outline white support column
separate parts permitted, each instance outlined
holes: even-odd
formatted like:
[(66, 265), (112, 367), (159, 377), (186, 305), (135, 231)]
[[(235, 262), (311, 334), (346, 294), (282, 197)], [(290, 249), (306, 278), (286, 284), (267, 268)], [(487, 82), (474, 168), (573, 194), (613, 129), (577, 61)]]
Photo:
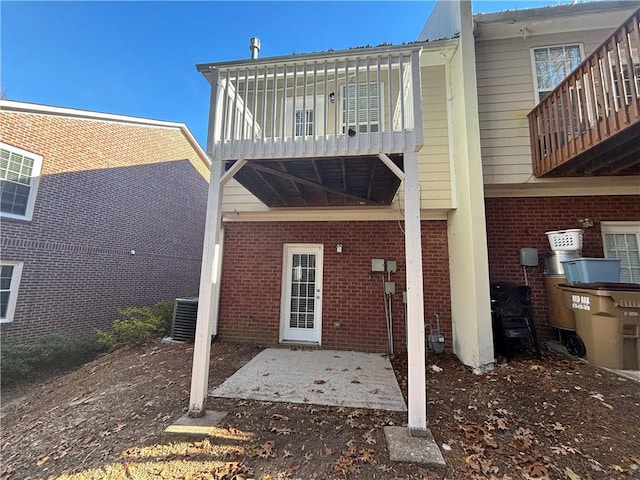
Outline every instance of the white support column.
[(422, 49), (412, 53), (411, 68), (413, 94), (412, 92), (413, 105), (409, 106), (413, 111), (415, 139), (414, 144), (414, 151), (418, 151), (424, 146), (423, 120), (422, 116), (421, 73), (420, 60)]
[[(205, 412), (205, 402), (207, 397), (211, 342), (212, 335), (217, 324), (219, 292), (219, 278), (216, 278), (214, 264), (220, 263), (221, 259), (216, 262), (215, 254), (217, 241), (221, 238), (221, 209), (223, 189), (219, 179), (222, 173), (222, 160), (213, 160), (212, 166), (207, 207), (207, 215), (203, 251), (196, 329), (194, 348), (189, 413), (193, 417), (203, 416)], [(220, 255), (222, 250), (221, 244), (217, 250)]]
[(426, 432), (426, 401), (424, 305), (422, 252), (420, 210), (421, 205), (417, 163), (418, 159), (417, 153), (411, 152), (404, 154), (405, 220), (406, 280), (407, 291), (408, 383), (408, 425), (410, 434), (414, 436), (423, 436)]
[[(223, 186), (221, 180), (224, 170), (222, 160), (214, 159), (212, 163), (208, 196), (199, 293), (199, 299), (194, 347), (190, 399), (188, 415), (192, 417), (202, 417), (205, 413), (205, 403), (207, 398), (211, 343), (212, 335), (216, 333), (217, 328), (220, 281), (219, 269), (222, 259), (216, 257), (216, 251), (219, 257), (222, 253), (221, 238), (222, 202)], [(221, 117), (222, 101), (222, 96), (218, 95), (218, 72), (214, 71), (208, 79), (212, 87), (211, 94), (211, 113), (209, 122), (208, 141), (208, 151), (212, 151), (216, 140), (220, 135), (221, 122), (215, 122)]]

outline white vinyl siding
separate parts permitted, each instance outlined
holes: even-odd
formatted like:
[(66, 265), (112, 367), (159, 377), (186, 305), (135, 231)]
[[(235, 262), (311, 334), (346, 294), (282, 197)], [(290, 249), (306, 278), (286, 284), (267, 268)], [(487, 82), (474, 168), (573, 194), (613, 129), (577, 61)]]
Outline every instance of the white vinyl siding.
[(0, 216), (8, 218), (30, 220), (32, 216), (43, 157), (0, 142)]
[(476, 43), (476, 55), (479, 117), (484, 184), (511, 184), (524, 183), (532, 178), (531, 153), (527, 115), (537, 103), (534, 77), (530, 50), (551, 45), (583, 45), (584, 55), (588, 55), (611, 34), (612, 28), (602, 28), (576, 32), (522, 38), (491, 40), (478, 39)]
[(603, 243), (603, 247), (605, 258), (615, 258), (620, 260), (620, 281), (624, 283), (640, 283), (640, 222), (601, 222), (601, 228)]
[(582, 44), (574, 44), (572, 45), (559, 45), (540, 47), (531, 49), (531, 55), (535, 92), (534, 101), (537, 103), (541, 102), (568, 74), (578, 67), (584, 57)]
[(5, 323), (12, 322), (14, 317), (19, 285), (21, 277), (23, 262), (11, 261), (0, 261), (0, 323)]

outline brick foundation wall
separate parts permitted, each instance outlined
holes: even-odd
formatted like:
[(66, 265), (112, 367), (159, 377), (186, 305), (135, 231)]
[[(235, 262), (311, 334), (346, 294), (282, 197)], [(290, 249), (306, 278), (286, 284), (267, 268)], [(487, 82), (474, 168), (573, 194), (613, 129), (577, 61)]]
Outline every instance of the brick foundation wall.
[[(398, 261), (398, 272), (391, 277), (396, 283), (396, 294), (393, 298), (394, 334), (394, 347), (396, 351), (406, 351), (405, 317), (402, 293), (405, 288), (404, 235), (397, 222), (294, 222), (238, 223), (225, 223), (225, 240), (219, 325), (218, 334), (221, 340), (246, 341), (267, 344), (278, 344), (282, 277), (283, 243), (320, 243), (324, 245), (322, 324), (322, 347), (328, 349), (346, 349), (370, 352), (387, 352), (387, 336), (381, 275), (371, 273), (371, 258), (381, 258)], [(422, 226), (425, 302), (425, 322), (434, 324), (433, 313), (438, 311), (447, 346), (451, 349), (451, 324), (446, 221), (425, 221)], [(335, 252), (338, 243), (343, 244), (343, 253)]]
[[(600, 221), (640, 221), (640, 196), (585, 196), (579, 197), (492, 198), (485, 199), (488, 241), (490, 281), (508, 281), (524, 284), (523, 270), (519, 263), (519, 249), (523, 247), (532, 247), (537, 249), (541, 258), (544, 252), (551, 251), (545, 232), (573, 228), (581, 228), (577, 224), (578, 218), (591, 218), (594, 222), (593, 228), (584, 229), (583, 256), (603, 258), (602, 240), (600, 226)], [(549, 324), (547, 295), (542, 274), (542, 268), (527, 268), (527, 275), (532, 292), (535, 321), (540, 339), (544, 341), (553, 338), (557, 338), (557, 334)]]
[(196, 295), (198, 290), (206, 205), (208, 169), (179, 130), (55, 116), (1, 112), (1, 132), (2, 142), (43, 156), (42, 173), (32, 220), (24, 221), (3, 218), (0, 239), (3, 259), (24, 261), (14, 321), (0, 325), (3, 339), (28, 339), (51, 333), (76, 334), (110, 326), (121, 308), (147, 305), (185, 295)]

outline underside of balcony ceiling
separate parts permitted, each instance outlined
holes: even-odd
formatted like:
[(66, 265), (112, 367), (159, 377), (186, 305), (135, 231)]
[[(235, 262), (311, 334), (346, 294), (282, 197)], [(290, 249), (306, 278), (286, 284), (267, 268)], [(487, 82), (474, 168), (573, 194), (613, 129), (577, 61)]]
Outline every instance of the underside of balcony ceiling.
[[(269, 207), (325, 207), (390, 205), (400, 185), (400, 179), (375, 155), (362, 156), (251, 160), (233, 176), (236, 180)], [(401, 153), (388, 156), (398, 168), (403, 169), (403, 157)], [(234, 162), (229, 160), (225, 166), (228, 170)]]
[(640, 175), (640, 122), (631, 126), (585, 151), (577, 154), (543, 176), (549, 177), (558, 176), (562, 177), (577, 176), (606, 176), (629, 175)]

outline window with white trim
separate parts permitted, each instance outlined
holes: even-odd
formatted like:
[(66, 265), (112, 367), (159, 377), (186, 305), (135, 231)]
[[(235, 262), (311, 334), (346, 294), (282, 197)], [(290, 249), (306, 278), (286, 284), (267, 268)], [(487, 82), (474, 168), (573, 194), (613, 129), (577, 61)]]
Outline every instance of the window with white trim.
[(531, 49), (531, 58), (533, 67), (535, 92), (535, 98), (536, 104), (540, 102), (570, 73), (580, 64), (584, 56), (583, 52), (583, 48), (581, 44), (574, 44), (570, 45), (563, 45), (539, 47)]
[(379, 102), (379, 91), (377, 83), (359, 83), (358, 85), (352, 84), (343, 87), (343, 128), (348, 131), (350, 129), (359, 133), (378, 132), (380, 128), (380, 119)]
[(21, 277), (23, 262), (15, 261), (0, 261), (0, 323), (5, 323), (12, 322), (14, 317), (19, 285)]
[(601, 230), (603, 243), (603, 247), (605, 258), (615, 258), (620, 260), (620, 281), (624, 283), (640, 283), (640, 222), (601, 222)]
[(0, 142), (0, 216), (8, 218), (31, 220), (38, 186), (43, 157)]
[(297, 109), (295, 113), (295, 136), (310, 136), (314, 135), (314, 111), (307, 109), (304, 116), (302, 109)]
[(325, 114), (324, 99), (322, 95), (315, 97), (311, 96), (303, 97), (288, 97), (283, 106), (285, 118), (285, 136), (302, 137), (324, 135), (324, 124)]

